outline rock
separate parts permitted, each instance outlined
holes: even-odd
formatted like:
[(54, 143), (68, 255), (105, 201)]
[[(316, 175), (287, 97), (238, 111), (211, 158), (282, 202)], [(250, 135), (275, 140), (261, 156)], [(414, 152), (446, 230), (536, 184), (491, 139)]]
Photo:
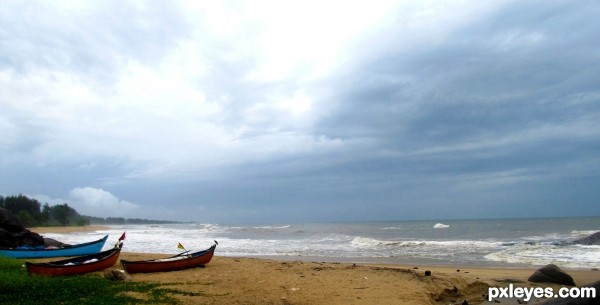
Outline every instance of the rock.
[(47, 247), (62, 247), (69, 246), (69, 244), (66, 244), (51, 238), (43, 238), (44, 242), (44, 245)]
[(36, 233), (30, 231), (25, 228), (11, 212), (3, 208), (0, 208), (0, 247), (9, 248), (15, 248), (23, 245), (36, 246), (44, 246), (44, 242), (43, 237)]
[(0, 248), (13, 248), (17, 246), (17, 239), (14, 237), (12, 233), (2, 228), (0, 228)]
[(104, 271), (104, 277), (110, 280), (117, 281), (127, 281), (131, 280), (131, 276), (123, 271), (124, 270), (114, 269), (108, 269)]
[(0, 208), (0, 228), (1, 228), (9, 232), (22, 232), (26, 230), (26, 229), (12, 213), (6, 209), (2, 208)]
[(554, 283), (571, 286), (575, 286), (574, 280), (571, 276), (564, 272), (557, 266), (553, 264), (549, 264), (543, 267), (542, 267), (532, 274), (527, 280), (531, 282), (542, 283)]
[(40, 246), (44, 246), (44, 238), (40, 235), (34, 232), (28, 231), (30, 230), (26, 230), (20, 234), (20, 244), (18, 245)]
[(572, 243), (578, 244), (589, 245), (600, 245), (600, 231), (599, 231), (583, 238), (576, 240)]
[(424, 272), (425, 277), (426, 276), (430, 276), (431, 275), (431, 271), (427, 270)]

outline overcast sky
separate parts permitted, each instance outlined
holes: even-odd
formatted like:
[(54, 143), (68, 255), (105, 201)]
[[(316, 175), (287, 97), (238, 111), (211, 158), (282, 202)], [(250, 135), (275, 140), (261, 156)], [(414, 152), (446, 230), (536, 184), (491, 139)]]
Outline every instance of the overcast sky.
[(209, 222), (288, 222), (566, 216), (600, 215), (600, 5), (598, 1), (420, 1), (9, 1), (0, 1), (0, 196), (23, 194), (50, 204), (67, 203), (85, 215)]

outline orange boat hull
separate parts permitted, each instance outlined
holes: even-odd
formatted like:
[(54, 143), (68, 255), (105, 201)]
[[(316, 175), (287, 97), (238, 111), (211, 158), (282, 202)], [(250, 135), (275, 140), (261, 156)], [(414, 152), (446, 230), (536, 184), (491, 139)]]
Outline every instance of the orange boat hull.
[(121, 263), (127, 273), (144, 273), (161, 272), (181, 270), (202, 266), (209, 263), (213, 257), (216, 244), (206, 250), (194, 253), (193, 253), (188, 257), (183, 256), (179, 258), (181, 256), (175, 256), (164, 259), (141, 261), (133, 261), (121, 260)]
[[(27, 262), (26, 267), (29, 274), (34, 274), (48, 276), (65, 276), (79, 274), (83, 274), (91, 272), (98, 271), (111, 267), (116, 263), (120, 254), (120, 248), (115, 248), (110, 250), (91, 255), (82, 256), (77, 258), (47, 263), (33, 263)], [(89, 262), (85, 262), (96, 259), (98, 261)]]

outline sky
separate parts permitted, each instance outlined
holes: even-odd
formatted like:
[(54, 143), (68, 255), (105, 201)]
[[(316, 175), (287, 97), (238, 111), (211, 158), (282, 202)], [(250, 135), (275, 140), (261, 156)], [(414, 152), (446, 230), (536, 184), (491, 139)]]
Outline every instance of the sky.
[(600, 4), (596, 1), (426, 1), (141, 1), (0, 1), (0, 196), (23, 194), (52, 205), (66, 203), (84, 215), (219, 223), (357, 221), (525, 217), (600, 216)]

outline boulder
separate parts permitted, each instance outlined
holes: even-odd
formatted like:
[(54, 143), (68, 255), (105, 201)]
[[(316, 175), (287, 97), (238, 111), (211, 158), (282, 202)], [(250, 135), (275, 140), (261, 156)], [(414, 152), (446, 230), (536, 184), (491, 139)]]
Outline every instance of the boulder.
[(67, 246), (71, 246), (68, 244), (66, 244), (51, 238), (45, 238), (44, 236), (43, 241), (44, 239), (44, 245), (47, 247), (55, 247), (59, 248)]
[(0, 228), (1, 228), (9, 232), (22, 232), (26, 230), (26, 229), (12, 213), (8, 210), (0, 207)]
[(600, 245), (600, 231), (599, 231), (583, 238), (575, 240), (573, 243), (577, 244), (590, 245)]
[(0, 248), (11, 248), (16, 247), (18, 242), (17, 238), (12, 235), (14, 234), (2, 228), (0, 228)]
[(542, 267), (532, 274), (527, 280), (531, 282), (542, 283), (555, 283), (563, 285), (571, 286), (575, 286), (574, 280), (571, 276), (564, 272), (557, 266), (553, 264), (549, 264)]
[(30, 231), (25, 228), (11, 212), (3, 208), (0, 208), (0, 247), (9, 248), (13, 248), (24, 245), (34, 246), (44, 246), (44, 241), (43, 237), (36, 233)]

